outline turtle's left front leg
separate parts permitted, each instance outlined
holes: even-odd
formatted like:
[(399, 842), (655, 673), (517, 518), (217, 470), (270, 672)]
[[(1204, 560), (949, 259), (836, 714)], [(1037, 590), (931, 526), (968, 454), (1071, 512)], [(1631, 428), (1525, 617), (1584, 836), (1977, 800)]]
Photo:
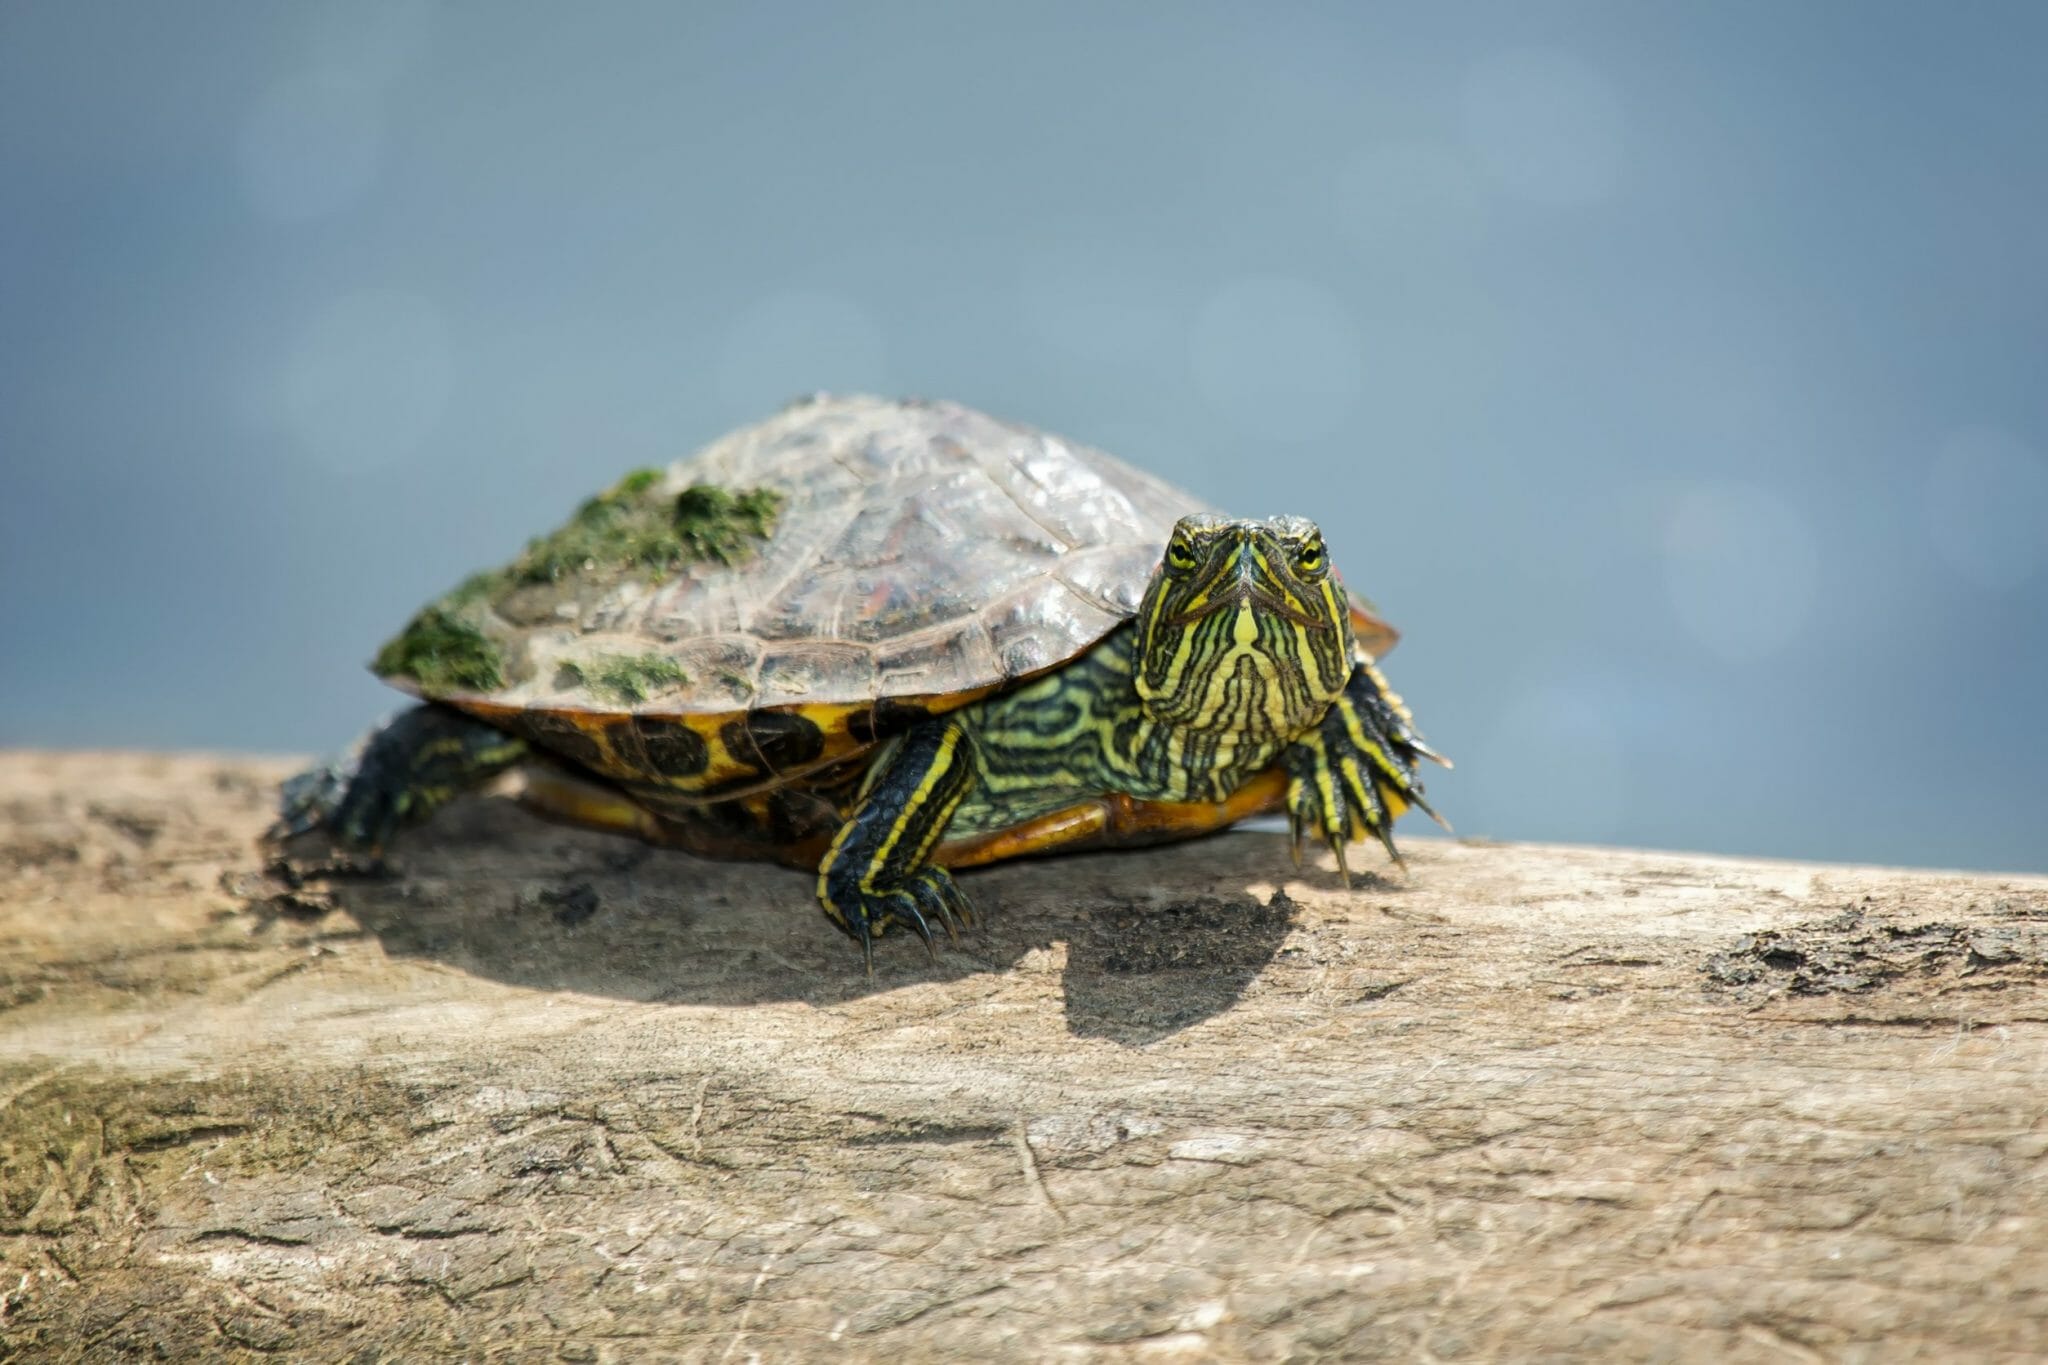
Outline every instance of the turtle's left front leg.
[(1344, 844), (1370, 835), (1377, 838), (1397, 864), (1403, 862), (1391, 834), (1391, 823), (1412, 805), (1444, 824), (1424, 800), (1416, 772), (1417, 759), (1426, 757), (1449, 767), (1449, 763), (1423, 743), (1406, 708), (1371, 661), (1360, 658), (1347, 685), (1320, 724), (1285, 750), (1281, 758), (1288, 775), (1287, 803), (1293, 832), (1293, 851), (1298, 866), (1304, 829), (1313, 830), (1331, 847), (1348, 886), (1350, 878)]
[(866, 969), (872, 975), (872, 940), (893, 924), (903, 925), (931, 947), (933, 918), (951, 933), (956, 920), (972, 922), (971, 905), (946, 871), (927, 860), (974, 781), (973, 740), (965, 726), (950, 716), (925, 721), (902, 736), (820, 862), (817, 895), (828, 917), (861, 945)]

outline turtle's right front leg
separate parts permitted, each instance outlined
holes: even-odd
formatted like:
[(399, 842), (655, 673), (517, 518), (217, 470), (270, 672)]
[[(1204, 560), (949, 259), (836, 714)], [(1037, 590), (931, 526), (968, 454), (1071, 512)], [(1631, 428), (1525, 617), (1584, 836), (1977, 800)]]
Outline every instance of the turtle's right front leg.
[(973, 781), (973, 739), (956, 718), (934, 718), (906, 732), (833, 841), (820, 864), (817, 893), (827, 916), (862, 947), (865, 967), (872, 976), (872, 940), (896, 922), (921, 937), (929, 953), (932, 943), (931, 919), (953, 933), (956, 920), (972, 922), (971, 906), (945, 869), (927, 861)]
[(474, 789), (511, 766), (527, 753), (526, 742), (449, 707), (428, 703), (404, 711), (366, 736), (350, 754), (288, 778), (281, 789), (279, 818), (264, 835), (272, 844), (321, 828), (340, 843), (380, 856), (385, 842), (402, 823), (422, 818), (461, 792)]

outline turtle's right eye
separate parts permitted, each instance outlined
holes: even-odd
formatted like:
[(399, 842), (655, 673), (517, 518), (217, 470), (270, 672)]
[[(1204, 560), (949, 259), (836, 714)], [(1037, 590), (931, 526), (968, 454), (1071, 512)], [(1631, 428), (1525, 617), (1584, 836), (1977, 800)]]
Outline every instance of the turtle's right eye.
[(1312, 579), (1321, 577), (1327, 570), (1326, 552), (1321, 537), (1317, 537), (1300, 545), (1294, 550), (1293, 561), (1295, 569), (1305, 577)]
[(1177, 535), (1170, 541), (1166, 551), (1166, 563), (1169, 570), (1178, 573), (1190, 572), (1196, 568), (1197, 560), (1191, 545), (1183, 538)]

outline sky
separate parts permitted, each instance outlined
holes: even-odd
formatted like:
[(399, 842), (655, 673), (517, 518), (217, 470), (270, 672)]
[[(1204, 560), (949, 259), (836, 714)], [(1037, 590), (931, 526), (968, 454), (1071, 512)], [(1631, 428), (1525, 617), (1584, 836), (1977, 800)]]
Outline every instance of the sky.
[(977, 4), (122, 3), (10, 0), (0, 16), (0, 745), (321, 752), (398, 703), (362, 664), (420, 602), (517, 548), (626, 469), (672, 459), (812, 389), (950, 397), (1108, 449), (1240, 514), (1315, 516), (1346, 576), (1405, 631), (1386, 667), (1433, 743), (1458, 761), (1429, 791), (1461, 833), (1864, 862), (2048, 871), (2048, 80), (2048, 7), (2030, 3)]

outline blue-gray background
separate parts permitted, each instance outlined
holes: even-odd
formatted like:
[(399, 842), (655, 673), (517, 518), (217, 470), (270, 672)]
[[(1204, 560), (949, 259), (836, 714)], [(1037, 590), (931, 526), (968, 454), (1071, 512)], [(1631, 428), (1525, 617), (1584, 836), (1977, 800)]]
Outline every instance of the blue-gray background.
[(1432, 789), (1465, 832), (1904, 863), (2048, 868), (2048, 248), (2048, 7), (2037, 4), (907, 4), (0, 3), (0, 744), (311, 749), (334, 747), (392, 702), (360, 663), (418, 601), (517, 546), (626, 467), (666, 460), (813, 387), (950, 396), (1108, 447), (1242, 513), (1318, 516), (1349, 575), (1408, 631), (1389, 669), (1457, 770)]

